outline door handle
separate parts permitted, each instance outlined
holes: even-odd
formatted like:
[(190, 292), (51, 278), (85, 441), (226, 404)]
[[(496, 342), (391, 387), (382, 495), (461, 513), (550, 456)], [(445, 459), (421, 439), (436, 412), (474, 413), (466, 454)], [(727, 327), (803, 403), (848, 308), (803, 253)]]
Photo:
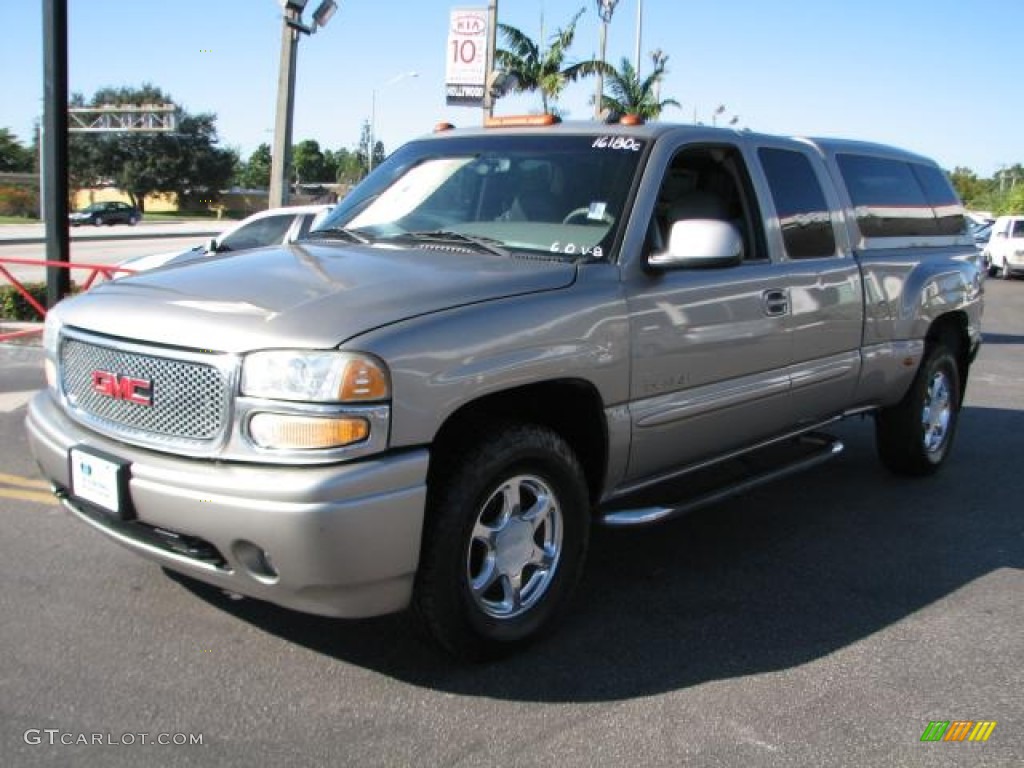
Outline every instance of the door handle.
[(774, 317), (789, 314), (789, 302), (788, 291), (784, 290), (774, 289), (764, 291), (762, 295), (762, 302), (764, 313), (768, 316)]

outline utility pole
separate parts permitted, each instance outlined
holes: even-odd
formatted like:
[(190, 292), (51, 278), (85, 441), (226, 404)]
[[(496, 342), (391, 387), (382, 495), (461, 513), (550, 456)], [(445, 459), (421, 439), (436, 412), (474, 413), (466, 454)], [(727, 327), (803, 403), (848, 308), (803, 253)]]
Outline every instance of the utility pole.
[(322, 0), (313, 14), (313, 23), (308, 26), (302, 23), (302, 13), (309, 0), (280, 0), (284, 10), (274, 139), (268, 207), (281, 207), (288, 203), (290, 185), (292, 134), (297, 46), (301, 34), (312, 34), (327, 23), (337, 10), (337, 0)]
[[(69, 261), (68, 198), (68, 123), (67, 0), (43, 0), (44, 97), (44, 110), (41, 141), (42, 155), (42, 181), (41, 196), (42, 208), (45, 212), (46, 260), (65, 264)], [(47, 307), (52, 307), (70, 292), (70, 277), (68, 269), (58, 266), (48, 266), (46, 270), (47, 284)]]
[(640, 80), (641, 56), (642, 27), (643, 7), (643, 0), (637, 0), (636, 42), (635, 43), (635, 70), (638, 81)]
[(288, 4), (284, 10), (285, 15), (282, 27), (282, 37), (275, 127), (268, 206), (272, 208), (285, 206), (288, 202), (290, 187), (292, 133), (295, 81), (295, 63), (299, 36), (300, 32), (289, 24), (289, 20), (297, 22), (301, 11)]
[(497, 38), (498, 0), (489, 0), (488, 7), (488, 37), (485, 64), (483, 104), (484, 122), (488, 118), (493, 116), (495, 99), (491, 91), (496, 54)]
[[(600, 52), (599, 57), (601, 64), (604, 65), (606, 57), (607, 29), (610, 22), (618, 0), (596, 0), (598, 13), (601, 20)], [(594, 110), (594, 119), (600, 119), (602, 109), (604, 77), (602, 72), (598, 72)]]

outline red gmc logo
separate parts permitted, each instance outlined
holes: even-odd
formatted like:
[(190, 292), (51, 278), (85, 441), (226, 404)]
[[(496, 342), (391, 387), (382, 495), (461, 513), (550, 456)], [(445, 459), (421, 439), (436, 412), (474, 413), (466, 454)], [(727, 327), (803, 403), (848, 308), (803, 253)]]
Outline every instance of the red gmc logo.
[(92, 372), (92, 389), (100, 395), (126, 401), (145, 406), (152, 406), (152, 384), (151, 380), (122, 376), (108, 371), (96, 370)]

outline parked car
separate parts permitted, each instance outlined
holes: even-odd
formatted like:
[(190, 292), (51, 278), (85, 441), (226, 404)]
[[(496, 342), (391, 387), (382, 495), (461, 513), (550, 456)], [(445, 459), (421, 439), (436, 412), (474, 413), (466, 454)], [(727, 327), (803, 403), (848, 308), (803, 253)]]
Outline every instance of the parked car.
[(91, 224), (95, 226), (110, 225), (121, 223), (126, 223), (133, 226), (141, 220), (142, 216), (141, 212), (133, 206), (123, 202), (109, 202), (95, 203), (81, 210), (69, 214), (69, 226), (76, 226), (84, 224)]
[(175, 251), (136, 257), (126, 260), (118, 265), (138, 272), (164, 266), (183, 263), (216, 254), (249, 249), (292, 242), (304, 236), (324, 219), (334, 206), (326, 204), (269, 209), (255, 214), (241, 221), (218, 236), (184, 251)]
[(985, 223), (969, 226), (969, 232), (973, 238), (976, 246), (979, 250), (983, 250), (990, 238), (994, 221), (990, 221)]
[(999, 216), (992, 226), (992, 233), (983, 252), (983, 260), (990, 277), (999, 274), (1005, 279), (1024, 274), (1024, 216)]

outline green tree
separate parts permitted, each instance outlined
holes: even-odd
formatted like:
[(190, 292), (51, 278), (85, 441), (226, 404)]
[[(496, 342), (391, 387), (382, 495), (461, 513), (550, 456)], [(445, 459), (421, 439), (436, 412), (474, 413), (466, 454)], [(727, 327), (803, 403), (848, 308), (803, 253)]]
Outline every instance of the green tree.
[(237, 179), (240, 186), (247, 189), (268, 189), (270, 180), (272, 160), (271, 148), (267, 143), (261, 143), (252, 153), (247, 161), (241, 164)]
[(316, 140), (308, 139), (301, 142), (293, 148), (292, 159), (297, 183), (323, 182), (327, 180), (325, 156)]
[[(215, 200), (234, 174), (238, 159), (235, 152), (217, 147), (216, 116), (210, 113), (190, 114), (180, 107), (177, 111), (177, 129), (173, 134), (157, 133), (72, 133), (69, 140), (69, 173), (73, 186), (80, 187), (112, 183), (129, 195), (134, 205), (143, 210), (145, 196), (154, 193), (176, 193), (186, 205), (191, 201), (209, 202)], [(73, 94), (71, 106), (91, 106), (137, 104), (173, 103), (171, 97), (152, 85), (145, 84), (139, 88), (125, 87), (100, 89), (88, 103), (80, 94)]]
[(498, 48), (494, 56), (498, 67), (514, 77), (514, 90), (518, 92), (540, 92), (543, 112), (557, 113), (557, 101), (567, 84), (583, 77), (595, 75), (600, 72), (609, 73), (613, 71), (607, 64), (593, 59), (572, 64), (565, 62), (574, 40), (577, 22), (586, 9), (581, 8), (565, 28), (558, 29), (550, 39), (547, 47), (543, 47), (517, 28), (504, 24), (497, 25), (507, 48)]
[(364, 160), (358, 151), (352, 151), (342, 148), (336, 152), (334, 156), (336, 163), (335, 179), (337, 183), (348, 184), (356, 184), (365, 174), (365, 169)]
[(0, 172), (28, 173), (34, 169), (34, 156), (31, 149), (23, 146), (12, 132), (6, 128), (0, 128)]
[(976, 206), (983, 197), (992, 191), (992, 183), (987, 180), (981, 179), (969, 168), (957, 166), (949, 175), (950, 180), (961, 200), (969, 207)]
[(654, 67), (650, 75), (641, 81), (638, 73), (628, 58), (622, 57), (620, 69), (613, 69), (605, 75), (605, 92), (602, 96), (602, 107), (620, 115), (633, 114), (647, 120), (656, 120), (667, 106), (680, 107), (679, 102), (673, 99), (659, 99), (659, 88), (664, 75), (668, 57), (659, 53), (652, 55)]

